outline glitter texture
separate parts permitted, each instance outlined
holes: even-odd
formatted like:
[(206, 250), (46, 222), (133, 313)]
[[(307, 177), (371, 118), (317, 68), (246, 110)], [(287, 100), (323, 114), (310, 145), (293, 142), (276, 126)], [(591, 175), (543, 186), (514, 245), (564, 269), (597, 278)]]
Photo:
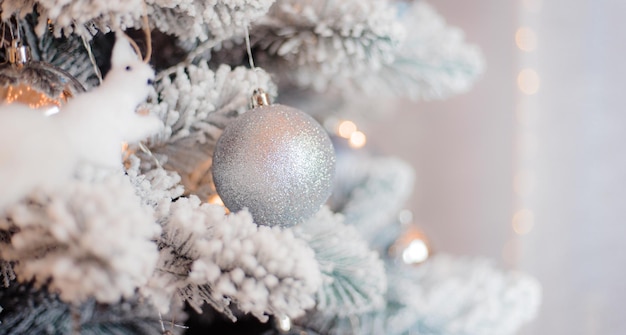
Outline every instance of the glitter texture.
[(259, 107), (245, 113), (227, 127), (217, 143), (213, 159), (213, 178), (218, 193), (229, 210), (235, 212), (247, 207), (256, 223), (262, 225), (288, 227), (299, 223), (315, 214), (330, 195), (335, 169), (335, 156), (332, 144), (324, 129), (308, 115), (296, 109), (278, 104)]

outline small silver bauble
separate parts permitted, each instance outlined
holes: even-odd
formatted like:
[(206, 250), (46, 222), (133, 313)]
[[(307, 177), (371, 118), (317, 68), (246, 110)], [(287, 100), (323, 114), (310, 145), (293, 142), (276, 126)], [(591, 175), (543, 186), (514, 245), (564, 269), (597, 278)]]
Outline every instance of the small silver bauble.
[(213, 158), (213, 176), (216, 189), (227, 208), (234, 212), (247, 208), (253, 216), (255, 222), (262, 225), (288, 227), (300, 223), (317, 212), (330, 195), (334, 176), (335, 158), (333, 146), (325, 130), (307, 114), (294, 108), (277, 104), (267, 105), (265, 98), (254, 95), (259, 106), (245, 113), (227, 127), (217, 143)]

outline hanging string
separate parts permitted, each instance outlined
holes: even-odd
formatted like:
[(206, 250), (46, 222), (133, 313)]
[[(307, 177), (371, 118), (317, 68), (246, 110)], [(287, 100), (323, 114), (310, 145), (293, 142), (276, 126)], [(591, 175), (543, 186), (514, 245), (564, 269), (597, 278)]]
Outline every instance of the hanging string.
[(152, 45), (151, 32), (147, 11), (147, 5), (145, 1), (142, 1), (143, 7), (143, 15), (142, 19), (143, 23), (143, 29), (146, 39), (146, 57), (144, 60), (145, 63), (148, 63), (151, 57), (152, 53)]
[(151, 151), (143, 142), (139, 142), (138, 145), (141, 151), (143, 152), (151, 158), (152, 158), (155, 164), (159, 169), (163, 169), (163, 167), (159, 160), (157, 158)]
[(102, 74), (98, 66), (91, 46), (84, 35), (80, 36), (82, 37), (83, 44), (88, 54), (89, 58), (99, 82), (99, 84), (102, 84), (103, 78), (102, 79)]
[(255, 71), (256, 71), (256, 69), (253, 58), (252, 53), (250, 40), (250, 36), (248, 28), (248, 23), (246, 22), (244, 26), (245, 38), (246, 49), (248, 57), (249, 64), (251, 69)]
[(253, 108), (271, 104), (269, 96), (260, 86), (260, 82), (259, 69), (255, 66), (251, 47), (250, 36), (248, 27), (250, 23), (246, 22), (244, 25), (245, 36), (244, 36), (248, 58), (249, 65), (254, 74), (254, 79), (252, 97), (250, 103), (250, 107)]
[(5, 44), (5, 34), (6, 22), (4, 21), (2, 21), (2, 38), (0, 42), (0, 46), (3, 47), (5, 47), (4, 42)]

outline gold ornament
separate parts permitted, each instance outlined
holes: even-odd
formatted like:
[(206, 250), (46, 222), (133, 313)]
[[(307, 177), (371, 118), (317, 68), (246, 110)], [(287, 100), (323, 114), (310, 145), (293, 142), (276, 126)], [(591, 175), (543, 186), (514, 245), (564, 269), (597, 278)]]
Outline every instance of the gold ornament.
[(86, 91), (82, 85), (68, 73), (47, 63), (31, 61), (29, 49), (16, 39), (6, 51), (7, 62), (0, 67), (0, 103), (7, 104), (19, 103), (42, 111), (46, 116), (58, 113), (61, 107), (76, 94)]

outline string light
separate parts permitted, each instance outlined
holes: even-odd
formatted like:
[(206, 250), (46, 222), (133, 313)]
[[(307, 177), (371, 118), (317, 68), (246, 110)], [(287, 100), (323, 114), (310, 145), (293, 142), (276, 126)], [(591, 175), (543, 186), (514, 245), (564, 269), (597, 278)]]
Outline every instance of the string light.
[(528, 68), (523, 70), (518, 74), (517, 81), (519, 89), (525, 94), (532, 95), (538, 92), (540, 85), (540, 80), (539, 76), (535, 70), (530, 68)]
[(224, 207), (225, 213), (230, 213), (230, 212), (223, 202), (219, 195), (215, 194), (211, 196), (210, 196), (207, 202), (214, 205), (218, 205)]
[(339, 123), (339, 124), (337, 128), (337, 135), (343, 138), (350, 139), (353, 134), (353, 133), (357, 132), (357, 127), (355, 123), (349, 120), (344, 120)]
[(351, 148), (358, 149), (364, 147), (367, 141), (367, 137), (363, 132), (359, 130), (357, 126), (354, 121), (349, 120), (345, 120), (329, 119), (324, 122), (325, 126), (328, 130), (329, 126), (335, 134), (340, 137), (348, 140), (348, 143)]
[(525, 27), (521, 27), (516, 30), (515, 38), (516, 44), (521, 51), (530, 52), (535, 50), (537, 45), (537, 41), (535, 32), (531, 28)]
[(522, 209), (514, 214), (512, 222), (512, 226), (515, 233), (519, 235), (525, 235), (529, 233), (533, 229), (534, 223), (534, 216), (533, 212), (528, 209)]
[(541, 77), (536, 69), (537, 61), (536, 51), (540, 47), (538, 35), (532, 24), (535, 20), (537, 13), (541, 10), (542, 0), (521, 0), (518, 2), (522, 25), (515, 30), (514, 41), (518, 51), (521, 69), (515, 78), (519, 92), (515, 110), (515, 118), (516, 122), (515, 153), (514, 161), (517, 169), (514, 174), (512, 185), (514, 197), (514, 208), (511, 218), (511, 235), (509, 240), (503, 248), (502, 255), (503, 260), (511, 265), (515, 265), (520, 256), (520, 250), (523, 237), (531, 232), (535, 225), (535, 216), (528, 198), (535, 190), (537, 184), (533, 167), (539, 142), (537, 137), (533, 130), (537, 115), (535, 96), (541, 88)]
[(355, 148), (362, 148), (366, 143), (367, 142), (366, 135), (360, 131), (355, 131), (350, 135), (349, 142), (350, 147)]

